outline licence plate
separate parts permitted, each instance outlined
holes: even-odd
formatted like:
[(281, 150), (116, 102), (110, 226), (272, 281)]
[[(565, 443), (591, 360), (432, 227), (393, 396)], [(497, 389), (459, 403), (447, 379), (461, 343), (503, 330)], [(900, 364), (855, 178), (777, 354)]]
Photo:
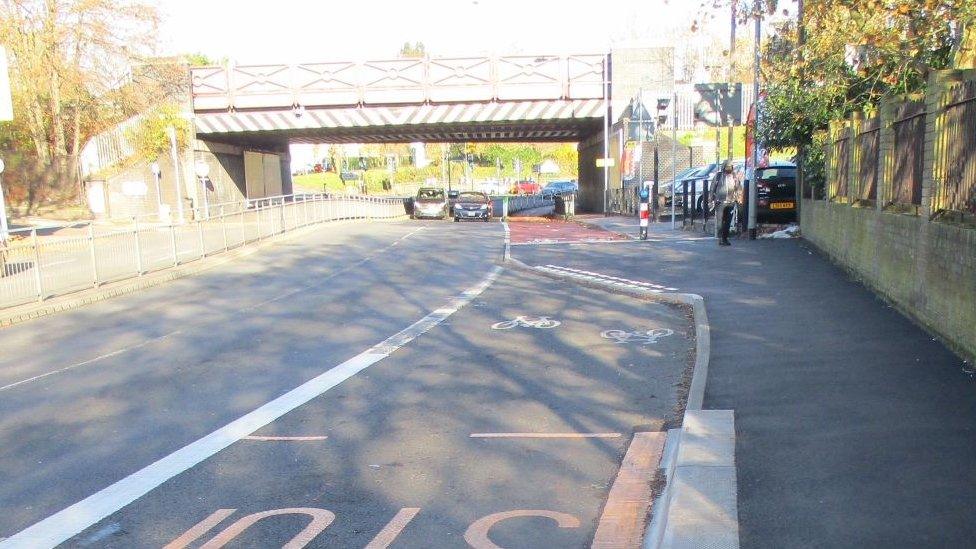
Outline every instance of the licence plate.
[(466, 216), (471, 217), (477, 216), (478, 214), (478, 212), (471, 211), (468, 211), (464, 212)]
[(770, 204), (770, 209), (789, 209), (794, 208), (794, 202), (777, 202)]

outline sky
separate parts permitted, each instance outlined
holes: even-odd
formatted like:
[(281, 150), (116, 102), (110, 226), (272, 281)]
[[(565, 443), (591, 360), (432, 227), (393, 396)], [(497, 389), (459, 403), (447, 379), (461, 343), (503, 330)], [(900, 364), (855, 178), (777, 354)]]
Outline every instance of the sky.
[(599, 0), (592, 2), (557, 0), (462, 0), (444, 1), (422, 0), (277, 0), (273, 2), (248, 0), (162, 0), (164, 19), (161, 36), (165, 53), (203, 53), (214, 59), (228, 58), (240, 64), (395, 58), (404, 42), (422, 41), (431, 56), (455, 56), (521, 53), (585, 53), (606, 51), (611, 44), (667, 45), (673, 29), (689, 29), (700, 7), (700, 0)]

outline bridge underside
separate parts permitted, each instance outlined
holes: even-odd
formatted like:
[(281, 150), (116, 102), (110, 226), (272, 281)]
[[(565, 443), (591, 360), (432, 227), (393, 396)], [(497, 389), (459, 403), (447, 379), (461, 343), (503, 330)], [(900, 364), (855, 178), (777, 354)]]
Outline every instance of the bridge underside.
[(434, 124), (355, 128), (320, 128), (246, 131), (211, 133), (198, 131), (198, 137), (210, 141), (234, 144), (259, 146), (286, 143), (387, 143), (436, 142), (577, 142), (600, 131), (602, 121), (598, 119), (585, 121), (539, 123), (534, 122), (499, 124), (456, 123), (452, 124)]
[[(538, 101), (500, 101), (441, 104), (284, 109), (201, 111), (195, 112), (195, 129), (199, 140), (245, 150), (273, 152), (287, 165), (287, 144), (294, 143), (524, 142), (577, 142), (579, 151), (580, 210), (601, 211), (603, 201), (603, 179), (594, 167), (597, 158), (602, 155), (603, 122), (606, 105), (602, 99), (563, 99)], [(283, 188), (291, 186), (287, 174), (283, 174)]]
[(207, 140), (237, 144), (328, 143), (462, 142), (485, 141), (581, 141), (602, 128), (603, 100), (565, 100), (554, 101), (493, 102), (444, 105), (380, 106), (294, 110), (273, 110), (196, 113), (195, 124), (198, 136)]

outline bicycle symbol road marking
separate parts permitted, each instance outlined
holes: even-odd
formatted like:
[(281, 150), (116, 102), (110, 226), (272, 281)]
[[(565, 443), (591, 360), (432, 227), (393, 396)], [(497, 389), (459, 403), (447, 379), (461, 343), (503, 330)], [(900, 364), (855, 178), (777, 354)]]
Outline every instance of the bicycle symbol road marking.
[(549, 329), (557, 327), (561, 324), (559, 321), (551, 319), (545, 316), (535, 317), (519, 316), (513, 319), (496, 323), (491, 326), (494, 330), (506, 330), (521, 327), (543, 329)]
[(639, 343), (643, 345), (654, 344), (661, 338), (673, 335), (673, 330), (661, 328), (642, 331), (627, 332), (623, 330), (615, 329), (601, 332), (601, 338), (616, 340), (616, 344), (633, 343)]

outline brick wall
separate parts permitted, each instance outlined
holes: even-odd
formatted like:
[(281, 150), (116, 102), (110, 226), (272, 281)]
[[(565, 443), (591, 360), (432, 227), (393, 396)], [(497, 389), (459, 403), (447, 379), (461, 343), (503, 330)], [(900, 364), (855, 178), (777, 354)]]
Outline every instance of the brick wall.
[(879, 211), (873, 208), (853, 208), (845, 204), (810, 200), (804, 200), (801, 210), (801, 224), (803, 236), (835, 261), (847, 268), (867, 285), (885, 297), (907, 314), (946, 340), (964, 356), (976, 357), (976, 231), (960, 226), (930, 222), (919, 216)]
[[(965, 83), (976, 81), (976, 71), (933, 71), (923, 100), (917, 96), (889, 98), (883, 101), (877, 113), (830, 123), (826, 163), (827, 200), (804, 200), (801, 209), (801, 229), (804, 237), (915, 319), (946, 340), (964, 355), (976, 358), (976, 225), (958, 212), (948, 211), (935, 198), (949, 185), (948, 174), (975, 176), (947, 160), (946, 149), (957, 150), (976, 130), (976, 121), (947, 122), (946, 111), (954, 104), (949, 100)], [(857, 138), (872, 130), (877, 132), (874, 155), (858, 151)], [(899, 125), (917, 118), (911, 134), (903, 131), (900, 145), (896, 133)], [(865, 193), (868, 180), (877, 184), (875, 197)]]

